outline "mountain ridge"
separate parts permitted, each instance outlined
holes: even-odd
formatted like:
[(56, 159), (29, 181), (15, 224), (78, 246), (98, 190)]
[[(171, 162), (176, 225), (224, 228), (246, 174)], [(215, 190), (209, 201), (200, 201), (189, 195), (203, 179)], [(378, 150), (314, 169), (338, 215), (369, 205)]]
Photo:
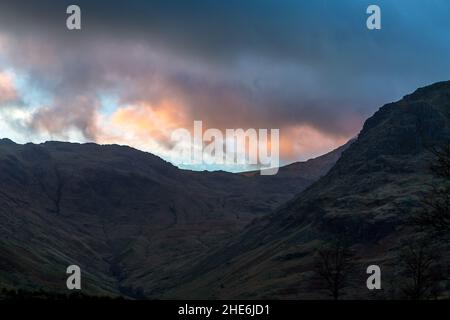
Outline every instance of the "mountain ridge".
[[(156, 156), (126, 146), (49, 142), (38, 144), (16, 144), (10, 140), (2, 139), (0, 145), (0, 209), (1, 224), (0, 249), (3, 260), (0, 264), (0, 282), (7, 286), (29, 289), (44, 287), (57, 291), (64, 290), (65, 266), (78, 263), (88, 274), (86, 291), (91, 294), (106, 294), (142, 297), (149, 288), (156, 293), (164, 282), (170, 282), (173, 271), (199, 256), (207, 249), (218, 245), (238, 231), (255, 217), (269, 212), (312, 182), (297, 175), (290, 179), (267, 176), (248, 177), (226, 172), (202, 172), (179, 169)], [(329, 163), (324, 163), (323, 174), (329, 169)], [(145, 288), (138, 284), (143, 281), (147, 283)]]
[[(437, 146), (450, 141), (450, 80), (422, 88), (396, 102), (385, 105), (366, 121), (358, 137), (342, 155), (328, 173), (273, 213), (257, 219), (223, 249), (219, 249), (180, 277), (180, 285), (168, 292), (167, 296), (180, 297), (187, 292), (198, 292), (200, 297), (221, 298), (305, 299), (324, 298), (323, 293), (308, 286), (314, 274), (313, 261), (315, 250), (328, 240), (342, 236), (349, 237), (358, 254), (357, 262), (362, 266), (374, 263), (382, 265), (388, 272), (385, 278), (395, 281), (395, 260), (401, 241), (412, 232), (405, 223), (409, 217), (404, 214), (418, 209), (418, 199), (423, 191), (423, 186), (430, 182), (432, 178), (428, 168), (433, 156), (426, 150), (430, 146)], [(371, 298), (370, 292), (362, 284), (360, 289), (352, 291), (351, 298)]]

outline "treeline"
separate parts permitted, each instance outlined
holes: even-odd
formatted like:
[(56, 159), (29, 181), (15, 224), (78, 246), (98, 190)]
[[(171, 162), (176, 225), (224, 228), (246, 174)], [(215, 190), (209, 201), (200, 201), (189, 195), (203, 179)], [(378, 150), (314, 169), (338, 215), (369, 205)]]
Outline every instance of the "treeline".
[(102, 301), (121, 300), (124, 298), (120, 297), (98, 296), (89, 295), (79, 292), (75, 292), (68, 294), (59, 293), (46, 291), (42, 289), (31, 291), (33, 290), (28, 290), (20, 289), (16, 290), (12, 289), (6, 289), (4, 288), (0, 290), (0, 300), (43, 300), (74, 301), (78, 300), (97, 301)]

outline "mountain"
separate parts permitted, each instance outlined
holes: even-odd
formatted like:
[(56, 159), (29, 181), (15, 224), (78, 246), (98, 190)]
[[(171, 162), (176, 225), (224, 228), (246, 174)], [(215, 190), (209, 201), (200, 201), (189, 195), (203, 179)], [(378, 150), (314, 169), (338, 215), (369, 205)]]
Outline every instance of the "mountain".
[[(181, 170), (155, 156), (126, 147), (50, 142), (38, 145), (31, 144), (19, 145), (4, 139), (0, 143), (0, 285), (7, 288), (42, 289), (65, 293), (66, 266), (78, 264), (83, 272), (83, 293), (97, 295), (121, 295), (126, 297), (159, 299), (164, 298), (236, 298), (312, 299), (329, 297), (315, 282), (317, 249), (343, 237), (354, 254), (352, 260), (355, 265), (353, 286), (344, 290), (347, 298), (396, 298), (403, 284), (399, 261), (403, 249), (417, 232), (408, 223), (410, 215), (420, 209), (420, 199), (435, 179), (429, 169), (433, 159), (430, 148), (450, 143), (450, 80), (419, 89), (399, 101), (385, 105), (366, 121), (357, 138), (328, 155), (302, 163), (297, 163), (281, 168), (277, 176), (260, 176), (255, 173), (197, 172)], [(366, 267), (374, 263), (382, 269), (383, 291), (373, 293), (366, 288)], [(446, 264), (450, 262), (450, 242), (437, 238), (431, 241), (435, 251), (441, 253)]]
[(95, 295), (121, 295), (131, 297), (158, 296), (168, 287), (174, 286), (175, 275), (186, 269), (210, 251), (228, 241), (256, 217), (268, 214), (326, 173), (347, 146), (342, 147), (323, 157), (281, 168), (278, 176), (266, 176), (220, 172), (198, 172), (181, 170), (153, 155), (124, 146), (49, 142), (37, 145), (31, 144), (19, 145), (7, 139), (1, 139), (0, 147), (0, 287), (34, 290), (41, 289), (58, 292), (65, 291), (66, 267), (73, 264), (80, 265), (83, 276), (83, 292)]
[[(188, 295), (193, 298), (241, 298), (304, 299), (327, 298), (327, 294), (314, 286), (316, 250), (328, 242), (345, 236), (355, 255), (357, 285), (347, 292), (347, 298), (374, 298), (374, 293), (366, 289), (366, 267), (372, 264), (380, 265), (382, 272), (383, 290), (379, 294), (381, 298), (390, 298), (404, 284), (397, 279), (401, 276), (398, 260), (402, 248), (415, 232), (407, 223), (409, 214), (418, 209), (418, 201), (433, 179), (429, 167), (434, 159), (428, 150), (432, 147), (440, 146), (450, 141), (450, 80), (421, 88), (397, 102), (385, 105), (366, 121), (358, 137), (346, 150), (328, 173), (294, 198), (269, 215), (262, 216), (246, 227), (242, 233), (224, 246), (211, 253), (178, 277), (176, 286), (165, 292), (165, 297), (182, 297)], [(448, 263), (450, 259), (450, 243), (436, 240), (435, 244)]]
[[(343, 151), (344, 151), (353, 143), (355, 139), (350, 139), (347, 143), (324, 155), (302, 162), (295, 162), (285, 166), (281, 167), (276, 175), (271, 177), (273, 179), (279, 179), (283, 184), (287, 182), (287, 179), (292, 180), (292, 188), (296, 188), (298, 185), (298, 179), (305, 179), (311, 181), (315, 181), (327, 173), (334, 165), (340, 157)], [(245, 176), (255, 177), (260, 176), (260, 171), (251, 171), (240, 173)], [(264, 180), (264, 176), (261, 176), (260, 180)]]

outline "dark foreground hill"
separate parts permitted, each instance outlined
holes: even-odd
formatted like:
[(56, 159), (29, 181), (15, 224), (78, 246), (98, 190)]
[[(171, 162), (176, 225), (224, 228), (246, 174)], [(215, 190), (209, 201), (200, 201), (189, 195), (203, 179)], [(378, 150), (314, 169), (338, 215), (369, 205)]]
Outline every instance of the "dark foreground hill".
[[(345, 291), (347, 298), (402, 298), (402, 289), (410, 279), (403, 279), (400, 258), (402, 250), (418, 233), (409, 224), (411, 214), (420, 209), (420, 200), (433, 178), (429, 170), (430, 164), (434, 160), (429, 151), (430, 147), (448, 144), (450, 140), (450, 82), (442, 82), (418, 90), (399, 101), (385, 105), (366, 121), (356, 141), (345, 151), (329, 173), (272, 214), (259, 219), (246, 228), (241, 235), (224, 247), (212, 253), (179, 277), (179, 285), (166, 293), (167, 297), (182, 297), (188, 294), (195, 298), (270, 298), (293, 299), (330, 298), (326, 291), (317, 285), (317, 249), (333, 240), (345, 241), (354, 254), (353, 261), (355, 268), (352, 273), (354, 280)], [(382, 290), (376, 293), (366, 290), (366, 267), (371, 264), (380, 265), (382, 272)], [(435, 253), (441, 254), (447, 268), (450, 256), (448, 240), (431, 239)]]
[(181, 170), (155, 156), (126, 147), (50, 142), (38, 145), (32, 144), (20, 145), (4, 138), (0, 143), (0, 287), (12, 289), (40, 290), (65, 292), (66, 266), (73, 264), (81, 266), (83, 278), (83, 292), (87, 294), (120, 295), (131, 297), (158, 296), (168, 287), (173, 286), (173, 276), (188, 268), (197, 260), (210, 250), (219, 247), (237, 233), (254, 218), (267, 214), (315, 181), (330, 169), (346, 146), (340, 148), (323, 157), (282, 168), (277, 176), (244, 175), (221, 172), (197, 172)]

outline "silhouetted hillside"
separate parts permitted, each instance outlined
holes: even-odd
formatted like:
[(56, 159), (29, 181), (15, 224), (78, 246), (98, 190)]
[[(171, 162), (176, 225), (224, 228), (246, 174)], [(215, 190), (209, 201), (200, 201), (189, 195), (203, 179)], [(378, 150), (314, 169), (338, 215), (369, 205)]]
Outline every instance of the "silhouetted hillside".
[[(83, 292), (90, 294), (119, 294), (133, 297), (156, 296), (166, 287), (172, 285), (173, 276), (186, 268), (211, 249), (219, 246), (236, 234), (254, 218), (267, 214), (299, 192), (329, 170), (330, 162), (318, 163), (312, 160), (282, 176), (248, 176), (223, 172), (197, 172), (181, 170), (155, 156), (128, 147), (50, 142), (38, 145), (30, 144), (20, 145), (3, 138), (0, 142), (0, 257), (0, 284), (7, 288), (42, 289), (58, 292), (65, 291), (66, 266), (73, 264), (79, 265), (83, 273)], [(314, 164), (314, 172), (309, 172), (309, 163)]]

